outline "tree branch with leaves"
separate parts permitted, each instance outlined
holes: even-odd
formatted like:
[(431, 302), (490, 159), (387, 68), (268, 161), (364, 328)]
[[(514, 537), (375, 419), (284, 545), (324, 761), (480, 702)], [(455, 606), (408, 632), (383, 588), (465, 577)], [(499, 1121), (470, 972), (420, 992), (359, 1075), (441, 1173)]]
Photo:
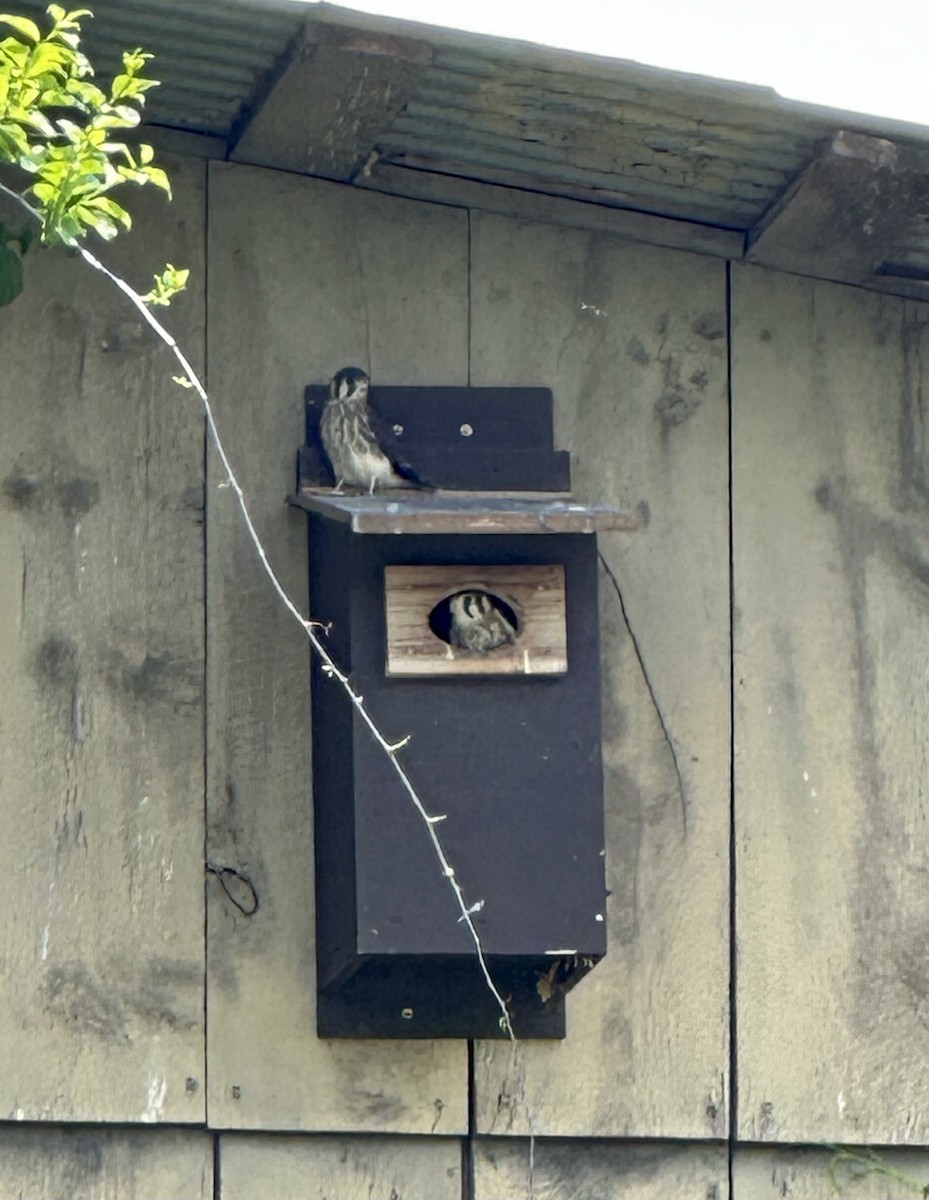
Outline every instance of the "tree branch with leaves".
[[(153, 185), (171, 196), (168, 174), (154, 163), (154, 149), (144, 142), (133, 147), (117, 135), (140, 125), (146, 92), (159, 84), (142, 73), (152, 56), (138, 49), (122, 54), (122, 70), (104, 91), (95, 81), (93, 68), (80, 47), (81, 21), (93, 15), (86, 8), (68, 12), (52, 3), (47, 10), (51, 26), (45, 34), (34, 21), (22, 16), (0, 15), (0, 22), (13, 32), (0, 42), (0, 161), (22, 175), (22, 186), (15, 190), (37, 219), (42, 243), (75, 246), (91, 231), (108, 241), (132, 225), (130, 213), (111, 193), (126, 184)], [(23, 286), (22, 258), (32, 243), (31, 230), (0, 227), (0, 304), (12, 302)], [(169, 267), (157, 277), (148, 301), (164, 304), (185, 285), (188, 272)]]

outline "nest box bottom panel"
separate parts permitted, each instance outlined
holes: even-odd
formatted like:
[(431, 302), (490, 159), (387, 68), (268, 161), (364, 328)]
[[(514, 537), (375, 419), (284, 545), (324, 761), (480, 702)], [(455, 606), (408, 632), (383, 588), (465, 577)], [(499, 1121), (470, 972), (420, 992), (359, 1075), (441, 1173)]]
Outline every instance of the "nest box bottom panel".
[[(501, 1008), (488, 986), (475, 956), (459, 958), (373, 958), (363, 963), (350, 978), (318, 994), (317, 1027), (320, 1037), (433, 1038), (500, 1038), (508, 1036), (503, 1024)], [(557, 1039), (566, 1036), (564, 993), (594, 965), (594, 960), (560, 956), (526, 961), (495, 957), (487, 958), (488, 971), (505, 1004), (517, 1038)]]

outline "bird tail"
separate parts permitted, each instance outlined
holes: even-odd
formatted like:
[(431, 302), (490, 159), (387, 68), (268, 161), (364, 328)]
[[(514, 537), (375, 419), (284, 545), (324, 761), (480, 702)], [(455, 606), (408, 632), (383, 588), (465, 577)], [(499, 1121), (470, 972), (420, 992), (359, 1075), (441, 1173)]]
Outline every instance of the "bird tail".
[(398, 488), (406, 488), (427, 491), (436, 491), (435, 486), (422, 478), (406, 463), (395, 462), (393, 467), (398, 481), (393, 485)]

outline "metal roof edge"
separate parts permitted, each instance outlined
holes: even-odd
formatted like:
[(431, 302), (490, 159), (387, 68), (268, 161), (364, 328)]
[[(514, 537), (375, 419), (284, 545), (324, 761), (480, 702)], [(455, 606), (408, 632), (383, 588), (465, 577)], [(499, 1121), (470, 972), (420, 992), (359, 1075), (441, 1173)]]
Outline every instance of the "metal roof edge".
[[(616, 58), (547, 46), (527, 40), (508, 38), (369, 13), (330, 3), (326, 0), (303, 3), (309, 26), (315, 22), (383, 34), (394, 34), (468, 52), (497, 61), (517, 59), (532, 69), (590, 76), (620, 75), (648, 86), (664, 86), (684, 94), (693, 94), (771, 113), (805, 117), (879, 136), (911, 138), (929, 144), (929, 125), (841, 109), (784, 97), (770, 86), (720, 78)], [(244, 5), (255, 0), (234, 0)]]

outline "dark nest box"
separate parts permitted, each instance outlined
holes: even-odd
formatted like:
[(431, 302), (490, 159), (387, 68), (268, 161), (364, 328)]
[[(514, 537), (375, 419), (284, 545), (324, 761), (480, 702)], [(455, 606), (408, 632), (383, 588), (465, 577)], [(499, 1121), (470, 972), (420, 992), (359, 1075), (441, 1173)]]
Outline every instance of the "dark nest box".
[[(434, 492), (395, 490), (368, 495), (337, 494), (318, 441), (318, 420), (328, 389), (311, 385), (306, 393), (307, 445), (300, 451), (298, 489), (291, 500), (309, 513), (311, 614), (331, 624), (326, 644), (388, 739), (410, 738), (401, 759), (430, 814), (445, 818), (435, 826), (470, 907), (491, 974), (520, 1037), (564, 1037), (564, 994), (606, 951), (604, 837), (596, 529), (634, 528), (632, 516), (571, 501), (568, 454), (553, 449), (551, 392), (541, 389), (377, 387), (370, 397), (388, 432), (385, 449), (438, 487)], [(314, 655), (312, 675), (319, 1035), (326, 1037), (501, 1037), (500, 1011), (482, 976), (472, 940), (419, 813), (338, 682), (327, 677)], [(455, 596), (482, 594), (504, 615), (512, 634), (485, 654), (454, 645)]]

